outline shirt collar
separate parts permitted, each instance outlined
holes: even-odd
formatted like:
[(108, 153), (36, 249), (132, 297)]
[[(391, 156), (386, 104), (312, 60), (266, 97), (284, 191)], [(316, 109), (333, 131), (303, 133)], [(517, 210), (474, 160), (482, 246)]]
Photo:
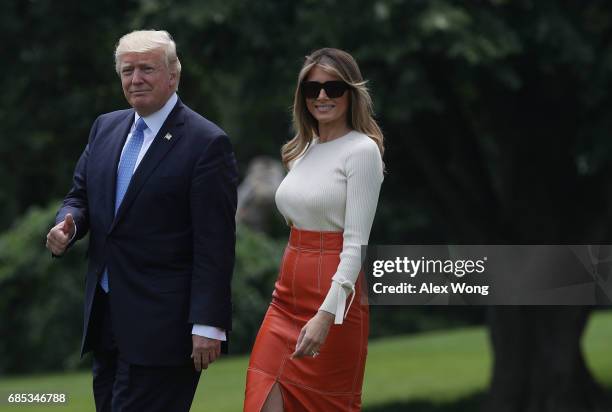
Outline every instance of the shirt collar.
[[(161, 109), (147, 116), (143, 116), (143, 119), (150, 130), (154, 136), (156, 136), (166, 120), (172, 110), (178, 101), (178, 97), (176, 93), (173, 93), (168, 100)], [(134, 126), (138, 120), (142, 116), (139, 116), (135, 111), (135, 117)]]

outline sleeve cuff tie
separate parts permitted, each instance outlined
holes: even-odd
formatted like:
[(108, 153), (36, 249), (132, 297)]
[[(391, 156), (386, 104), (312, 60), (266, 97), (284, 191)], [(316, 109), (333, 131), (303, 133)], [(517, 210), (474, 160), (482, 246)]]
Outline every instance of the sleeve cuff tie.
[[(337, 324), (342, 324), (344, 318), (346, 317), (355, 297), (355, 288), (353, 283), (343, 278), (339, 280), (333, 279), (333, 281), (341, 286), (337, 291), (337, 304), (334, 323)], [(349, 294), (352, 296), (347, 307), (346, 305), (346, 300)], [(347, 292), (347, 289), (350, 289), (350, 292)]]

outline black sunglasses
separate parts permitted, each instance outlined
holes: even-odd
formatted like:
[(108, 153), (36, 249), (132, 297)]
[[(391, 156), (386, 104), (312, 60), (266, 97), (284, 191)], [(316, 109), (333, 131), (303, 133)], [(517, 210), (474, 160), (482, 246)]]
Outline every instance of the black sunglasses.
[(349, 85), (343, 81), (328, 81), (323, 83), (312, 81), (305, 81), (301, 83), (302, 93), (306, 98), (315, 99), (319, 96), (321, 88), (325, 90), (325, 94), (330, 98), (338, 98), (342, 96), (346, 91), (349, 87)]

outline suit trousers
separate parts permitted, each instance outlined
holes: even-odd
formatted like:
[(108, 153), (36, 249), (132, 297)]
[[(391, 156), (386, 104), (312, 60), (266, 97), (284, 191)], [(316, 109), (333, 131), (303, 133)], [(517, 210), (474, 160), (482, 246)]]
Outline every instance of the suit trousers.
[(97, 285), (89, 333), (93, 346), (93, 391), (97, 412), (142, 412), (189, 411), (192, 403), (200, 376), (191, 362), (177, 366), (154, 366), (133, 364), (123, 359), (114, 339), (111, 317), (109, 296)]

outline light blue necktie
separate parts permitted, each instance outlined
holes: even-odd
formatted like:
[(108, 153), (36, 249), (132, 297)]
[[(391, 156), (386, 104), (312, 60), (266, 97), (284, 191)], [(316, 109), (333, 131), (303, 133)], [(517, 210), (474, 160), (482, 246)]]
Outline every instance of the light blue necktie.
[[(148, 127), (142, 118), (139, 118), (129, 140), (126, 145), (121, 156), (117, 173), (115, 208), (115, 215), (119, 208), (127, 190), (133, 174), (137, 159), (143, 144), (144, 138), (144, 130)], [(106, 268), (99, 283), (105, 292), (109, 293), (108, 276), (108, 272)]]

